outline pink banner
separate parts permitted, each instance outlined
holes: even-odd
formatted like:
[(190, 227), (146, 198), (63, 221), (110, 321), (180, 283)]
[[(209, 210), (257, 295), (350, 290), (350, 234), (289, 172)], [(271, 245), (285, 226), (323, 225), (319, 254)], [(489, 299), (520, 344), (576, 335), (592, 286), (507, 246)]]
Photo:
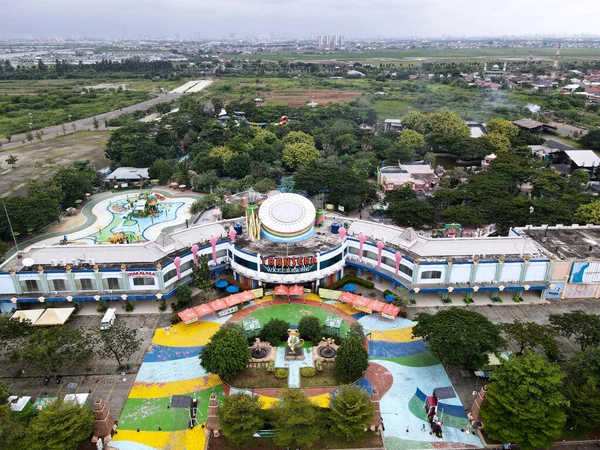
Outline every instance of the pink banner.
[(210, 237), (209, 242), (211, 245), (212, 246), (213, 262), (216, 266), (217, 262), (216, 257), (216, 247), (217, 239), (214, 235)]
[(395, 254), (396, 266), (396, 273), (398, 276), (400, 263), (401, 262), (402, 258), (402, 256), (400, 252), (396, 252)]
[(383, 247), (384, 249), (384, 244), (382, 241), (378, 241), (377, 243), (378, 253), (378, 267), (382, 266), (381, 265), (382, 253)]
[(174, 264), (176, 268), (177, 275), (177, 279), (180, 280), (181, 278), (180, 265), (181, 267), (181, 259), (178, 255), (178, 257), (174, 258)]
[(232, 244), (233, 242), (234, 244), (237, 233), (233, 227), (231, 227), (229, 233), (229, 237)]
[(344, 227), (340, 227), (338, 231), (340, 237), (343, 242), (345, 238), (346, 237), (346, 233), (347, 233), (345, 228)]
[(363, 255), (363, 249), (364, 243), (366, 240), (366, 236), (361, 232), (358, 237), (359, 243), (359, 258), (362, 259)]
[(198, 264), (197, 255), (199, 248), (200, 247), (196, 244), (195, 244), (191, 246), (191, 251), (193, 255), (194, 264), (196, 265)]

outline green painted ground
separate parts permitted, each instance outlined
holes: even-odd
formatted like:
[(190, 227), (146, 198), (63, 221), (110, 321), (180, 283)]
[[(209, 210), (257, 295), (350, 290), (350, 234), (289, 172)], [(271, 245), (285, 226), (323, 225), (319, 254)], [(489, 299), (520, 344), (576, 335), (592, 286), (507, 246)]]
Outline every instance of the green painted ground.
[[(444, 427), (450, 427), (454, 428), (461, 429), (469, 425), (468, 419), (464, 418), (460, 418), (446, 414), (444, 414), (440, 411), (438, 415), (444, 423)], [(424, 407), (423, 403), (417, 396), (413, 396), (409, 402), (408, 409), (409, 407), (410, 412), (423, 421), (427, 421), (427, 416)]]
[(440, 364), (440, 361), (433, 354), (428, 351), (414, 355), (402, 357), (388, 358), (374, 358), (372, 359), (386, 360), (394, 362), (401, 365), (413, 367), (425, 367)]
[[(293, 304), (291, 305), (278, 305), (258, 310), (252, 313), (252, 317), (256, 318), (263, 325), (273, 318), (281, 319), (292, 325), (297, 325), (302, 317), (310, 315), (316, 317), (322, 322), (324, 323), (327, 316), (332, 316), (333, 314), (325, 310), (318, 307), (309, 306), (301, 304)], [(349, 330), (349, 325), (344, 321), (342, 324), (340, 332), (343, 337)]]
[(424, 442), (405, 440), (399, 438), (393, 437), (385, 437), (386, 448), (389, 450), (414, 450), (435, 449), (433, 443), (428, 442)]
[[(145, 430), (158, 430), (159, 425), (163, 431), (174, 431), (185, 430), (189, 425), (189, 409), (167, 408), (171, 401), (171, 397), (164, 397), (162, 398), (129, 398), (126, 403), (121, 413), (119, 420), (119, 429), (134, 430), (138, 428)], [(199, 400), (199, 405), (197, 418), (200, 423), (207, 421), (208, 404), (210, 395), (214, 392), (221, 402), (224, 396), (222, 385), (203, 390), (190, 394)]]

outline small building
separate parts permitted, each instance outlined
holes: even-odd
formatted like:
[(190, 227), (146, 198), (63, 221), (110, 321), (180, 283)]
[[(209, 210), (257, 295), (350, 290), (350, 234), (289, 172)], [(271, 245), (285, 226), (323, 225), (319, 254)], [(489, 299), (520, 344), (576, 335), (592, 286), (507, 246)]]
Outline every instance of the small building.
[(541, 122), (528, 118), (524, 118), (511, 122), (515, 125), (521, 129), (528, 131), (532, 133), (540, 133), (544, 128), (545, 124)]
[(402, 131), (403, 126), (402, 125), (402, 121), (399, 119), (385, 119), (384, 122), (384, 132), (398, 132)]
[(119, 167), (104, 179), (104, 181), (112, 185), (123, 183), (133, 183), (142, 181), (145, 179), (149, 179), (148, 168)]
[(571, 166), (574, 170), (582, 169), (590, 171), (594, 170), (598, 167), (600, 167), (600, 158), (594, 151), (590, 150), (565, 150), (561, 152), (567, 157), (570, 162)]
[(473, 121), (465, 121), (465, 123), (469, 126), (470, 130), (470, 137), (473, 138), (478, 138), (483, 136), (487, 134), (487, 130), (484, 123)]
[(438, 186), (440, 181), (434, 170), (429, 164), (425, 164), (421, 162), (410, 164), (405, 164), (397, 166), (389, 166), (378, 169), (377, 182), (382, 186), (382, 190), (384, 194), (391, 190), (397, 190), (408, 183), (415, 192), (426, 193), (431, 192), (434, 188)]

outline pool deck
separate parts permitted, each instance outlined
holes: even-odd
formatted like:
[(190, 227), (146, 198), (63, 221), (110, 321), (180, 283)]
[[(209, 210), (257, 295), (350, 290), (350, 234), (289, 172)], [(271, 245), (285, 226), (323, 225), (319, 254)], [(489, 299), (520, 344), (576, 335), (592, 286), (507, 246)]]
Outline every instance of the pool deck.
[[(384, 437), (387, 448), (392, 450), (417, 449), (482, 448), (478, 436), (461, 431), (468, 423), (464, 408), (457, 396), (442, 401), (443, 439), (438, 438), (430, 434), (423, 404), (424, 395), (431, 395), (434, 388), (453, 386), (442, 365), (427, 350), (423, 342), (412, 338), (411, 330), (415, 322), (399, 318), (395, 322), (327, 304), (311, 293), (305, 304), (294, 299), (285, 317), (296, 317), (300, 314), (316, 314), (337, 315), (348, 324), (358, 320), (371, 335), (368, 344), (371, 362), (366, 374), (357, 384), (368, 392), (377, 389), (381, 399), (380, 406), (385, 428)], [(199, 450), (205, 447), (204, 429), (199, 426), (189, 429), (185, 411), (166, 408), (172, 394), (190, 394), (199, 399), (199, 424), (206, 422), (208, 397), (213, 392), (220, 398), (238, 390), (222, 384), (219, 377), (205, 372), (200, 366), (198, 357), (202, 348), (226, 320), (236, 321), (260, 311), (267, 318), (271, 304), (271, 298), (250, 303), (242, 312), (218, 320), (214, 315), (187, 326), (181, 323), (170, 328), (157, 330), (134, 384), (120, 419), (119, 432), (110, 444), (121, 450), (145, 450), (160, 449)], [(303, 390), (313, 403), (320, 406), (327, 406), (338, 388), (312, 388)], [(279, 389), (240, 390), (258, 396), (264, 409), (278, 403)], [(278, 315), (287, 308), (287, 301), (274, 300), (273, 304)]]

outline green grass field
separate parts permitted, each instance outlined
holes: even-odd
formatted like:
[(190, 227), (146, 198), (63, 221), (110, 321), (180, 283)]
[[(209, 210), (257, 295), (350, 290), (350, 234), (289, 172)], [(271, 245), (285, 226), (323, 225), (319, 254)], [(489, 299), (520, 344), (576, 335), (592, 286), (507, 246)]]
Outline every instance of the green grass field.
[[(326, 317), (332, 315), (332, 314), (325, 310), (317, 307), (300, 304), (293, 304), (289, 305), (283, 304), (257, 310), (252, 313), (252, 317), (258, 320), (263, 325), (273, 318), (281, 319), (292, 325), (297, 325), (302, 317), (307, 316), (313, 316), (318, 318), (324, 324)], [(344, 321), (341, 326), (340, 333), (344, 337), (349, 330), (349, 325)]]
[(167, 91), (179, 86), (193, 78), (185, 78), (181, 80), (158, 80), (136, 79), (108, 79), (96, 78), (94, 79), (66, 79), (44, 80), (0, 80), (0, 95), (7, 94), (35, 94), (50, 93), (59, 90), (81, 90), (83, 87), (96, 85), (102, 83), (129, 84), (132, 90), (155, 93), (159, 92), (159, 88), (163, 88)]
[[(439, 59), (462, 59), (488, 57), (493, 58), (526, 58), (531, 54), (536, 57), (552, 58), (556, 53), (556, 48), (508, 48), (504, 49), (492, 48), (484, 49), (414, 49), (398, 50), (394, 49), (359, 52), (323, 52), (310, 54), (293, 52), (285, 52), (269, 54), (254, 55), (253, 58), (259, 58), (263, 60), (280, 61), (300, 61), (323, 60), (347, 60), (356, 61), (370, 59), (378, 60), (389, 59), (400, 60), (410, 58)], [(600, 58), (600, 48), (561, 48), (561, 59), (592, 58)], [(248, 59), (249, 55), (228, 55), (229, 58)]]

